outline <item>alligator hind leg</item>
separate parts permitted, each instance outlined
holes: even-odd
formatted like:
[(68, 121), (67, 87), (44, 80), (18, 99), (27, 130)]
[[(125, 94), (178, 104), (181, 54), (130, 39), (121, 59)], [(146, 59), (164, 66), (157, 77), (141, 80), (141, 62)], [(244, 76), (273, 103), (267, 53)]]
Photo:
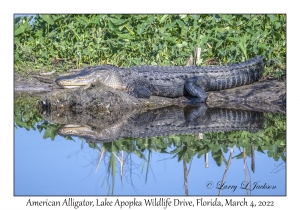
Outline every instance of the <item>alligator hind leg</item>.
[(194, 77), (187, 80), (185, 84), (185, 89), (190, 96), (195, 97), (187, 101), (187, 103), (192, 103), (190, 104), (197, 103), (203, 103), (206, 101), (207, 97), (207, 95), (205, 91), (206, 88), (209, 84), (209, 79), (207, 79), (207, 77), (202, 76), (204, 77)]

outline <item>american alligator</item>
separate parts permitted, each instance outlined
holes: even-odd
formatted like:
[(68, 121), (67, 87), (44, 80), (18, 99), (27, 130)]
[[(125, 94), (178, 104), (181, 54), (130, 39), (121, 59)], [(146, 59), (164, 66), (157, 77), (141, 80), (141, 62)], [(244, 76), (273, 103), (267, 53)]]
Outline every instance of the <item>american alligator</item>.
[(74, 75), (58, 77), (56, 80), (57, 85), (64, 88), (71, 88), (82, 87), (87, 88), (94, 83), (99, 82), (115, 89), (125, 91), (138, 98), (148, 98), (152, 95), (173, 98), (184, 96), (192, 97), (189, 102), (201, 103), (206, 101), (207, 97), (206, 91), (213, 91), (226, 89), (240, 86), (250, 84), (259, 80), (263, 73), (263, 59), (260, 55), (245, 62), (231, 65), (198, 67), (199, 66), (174, 66), (170, 67), (156, 66), (136, 66), (128, 68), (120, 68), (113, 66), (98, 66), (86, 68), (79, 73)]
[[(96, 83), (94, 87), (83, 91), (79, 88), (71, 89), (57, 89), (40, 96), (39, 108), (55, 110), (58, 109), (66, 111), (69, 110), (74, 110), (79, 113), (83, 109), (98, 112), (114, 111), (115, 112), (127, 112), (138, 109), (145, 108), (156, 108), (173, 105), (184, 106), (187, 100), (185, 97), (171, 98), (156, 96), (152, 96), (148, 99), (142, 98), (136, 98), (122, 91), (116, 90), (100, 83)], [(254, 84), (226, 90), (207, 92), (208, 98), (205, 104), (210, 108), (222, 108), (255, 111), (263, 111), (275, 113), (285, 113), (285, 106), (279, 103), (285, 100), (285, 83), (272, 80), (272, 81), (258, 82)]]
[(178, 98), (168, 98), (164, 97), (154, 96), (148, 99), (142, 98), (136, 98), (128, 94), (123, 91), (119, 91), (107, 86), (100, 83), (96, 83), (94, 87), (83, 91), (79, 88), (75, 89), (56, 89), (42, 96), (39, 102), (38, 107), (39, 109), (62, 110), (66, 111), (73, 110), (77, 112), (81, 112), (83, 110), (87, 110), (97, 112), (110, 112), (112, 111), (117, 112), (119, 111), (126, 112), (142, 108), (155, 108), (167, 106), (172, 105), (182, 105), (182, 101), (186, 101), (186, 99), (182, 97)]
[(142, 112), (138, 111), (118, 115), (112, 111), (113, 115), (107, 114), (102, 114), (98, 116), (80, 113), (80, 114), (63, 112), (59, 115), (56, 110), (54, 113), (46, 112), (42, 114), (45, 118), (55, 123), (63, 124), (57, 131), (58, 134), (64, 136), (78, 136), (93, 141), (110, 141), (122, 138), (140, 138), (164, 136), (183, 134), (193, 134), (203, 132), (211, 132), (230, 131), (245, 130), (255, 132), (263, 128), (264, 116), (262, 112), (214, 108), (207, 108), (205, 104), (198, 106), (187, 106), (183, 107), (175, 106), (171, 106)]

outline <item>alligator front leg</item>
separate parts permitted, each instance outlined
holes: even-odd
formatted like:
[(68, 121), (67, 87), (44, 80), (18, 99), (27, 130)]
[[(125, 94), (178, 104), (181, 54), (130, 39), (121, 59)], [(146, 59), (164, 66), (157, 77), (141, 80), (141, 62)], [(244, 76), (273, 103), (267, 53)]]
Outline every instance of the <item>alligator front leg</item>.
[(80, 86), (79, 89), (81, 93), (85, 92), (85, 91), (91, 87), (92, 87), (92, 83), (90, 83), (84, 86)]
[(130, 95), (132, 95), (137, 98), (150, 98), (151, 92), (149, 89), (143, 86), (135, 86), (132, 91), (129, 92)]
[(200, 77), (194, 77), (187, 80), (185, 84), (185, 89), (190, 96), (195, 97), (187, 101), (187, 103), (193, 104), (196, 103), (203, 103), (206, 101), (207, 97), (207, 95), (205, 91), (206, 87), (208, 87), (209, 83), (209, 79), (207, 77), (203, 76), (198, 76)]

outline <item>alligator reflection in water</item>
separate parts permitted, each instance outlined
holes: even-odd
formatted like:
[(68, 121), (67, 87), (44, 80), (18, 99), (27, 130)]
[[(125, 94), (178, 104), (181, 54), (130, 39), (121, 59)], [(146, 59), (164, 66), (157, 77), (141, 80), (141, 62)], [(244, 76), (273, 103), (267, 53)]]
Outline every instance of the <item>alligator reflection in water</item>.
[[(255, 170), (255, 174), (251, 174), (252, 180), (257, 181), (269, 180), (271, 176), (265, 176), (270, 170), (265, 170), (270, 163), (264, 159), (272, 158), (276, 161), (281, 158), (285, 162), (286, 149), (285, 144), (285, 133), (286, 123), (284, 115), (232, 109), (208, 108), (202, 105), (198, 107), (186, 106), (187, 107), (173, 106), (150, 110), (137, 110), (133, 112), (122, 112), (115, 110), (108, 112), (103, 112), (81, 109), (76, 112), (54, 110), (50, 111), (40, 110), (45, 119), (39, 122), (37, 129), (46, 128), (43, 138), (50, 138), (50, 130), (54, 141), (57, 126), (73, 128), (70, 133), (59, 133), (63, 135), (81, 136), (88, 140), (108, 140), (116, 139), (126, 136), (135, 138), (126, 138), (111, 142), (83, 141), (74, 138), (75, 145), (69, 141), (66, 147), (62, 147), (60, 137), (58, 142), (53, 144), (60, 148), (59, 154), (69, 154), (68, 158), (73, 156), (77, 159), (75, 163), (77, 168), (79, 157), (86, 161), (79, 163), (85, 168), (87, 164), (92, 166), (91, 170), (95, 170), (95, 179), (103, 178), (103, 183), (108, 183), (108, 194), (125, 195), (132, 195), (136, 193), (143, 195), (151, 195), (151, 189), (156, 188), (155, 194), (182, 195), (182, 162), (184, 174), (184, 187), (186, 195), (209, 195), (216, 194), (211, 190), (206, 190), (204, 186), (211, 176), (218, 177), (212, 182), (217, 183), (237, 184), (235, 180), (244, 180), (240, 173), (236, 172), (234, 168), (237, 164), (244, 167), (245, 174)], [(199, 142), (198, 135), (179, 135), (164, 137), (158, 137), (142, 139), (135, 137), (160, 136), (176, 134), (212, 131), (204, 134)], [(52, 157), (58, 155), (50, 153), (48, 166), (52, 161), (55, 166), (62, 167)], [(28, 114), (28, 109), (15, 108), (15, 116), (19, 116), (19, 112)], [(284, 185), (284, 176), (280, 175), (279, 179), (273, 177), (276, 183)], [(62, 166), (69, 169), (74, 161), (58, 161), (67, 164)], [(264, 127), (265, 128), (256, 133), (244, 132), (234, 132), (237, 130), (256, 131)], [(133, 186), (127, 191), (123, 191), (123, 186), (128, 184)], [(205, 172), (199, 167), (199, 163), (208, 168)], [(231, 194), (234, 192), (224, 190), (222, 194)], [(76, 180), (82, 180), (82, 175), (77, 174)], [(215, 131), (233, 131), (233, 132), (211, 133)], [(24, 120), (28, 119), (26, 114), (21, 116)], [(249, 176), (245, 176), (245, 181), (250, 181)], [(226, 165), (226, 171), (219, 167)], [(121, 176), (121, 180), (116, 179), (117, 174)], [(98, 180), (95, 188), (98, 194)], [(173, 190), (175, 186), (179, 187), (178, 191)], [(36, 155), (32, 155), (33, 160), (37, 159)], [(153, 179), (150, 175), (153, 167)], [(252, 163), (248, 165), (250, 156)], [(241, 190), (237, 194), (245, 194)], [(61, 175), (57, 175), (58, 179), (61, 180)], [(56, 123), (49, 125), (48, 121)], [(27, 150), (29, 155), (33, 150)], [(277, 193), (283, 193), (279, 188)], [(155, 177), (159, 172), (159, 179)], [(145, 183), (141, 178), (145, 176)], [(94, 194), (91, 190), (88, 195)], [(44, 155), (46, 160), (49, 155)], [(240, 164), (244, 159), (244, 165)], [(37, 171), (45, 171), (37, 168)], [(103, 188), (100, 192), (103, 196)], [(17, 143), (24, 142), (16, 140)], [(137, 187), (143, 185), (142, 189)], [(120, 185), (122, 190), (118, 191)], [(155, 181), (155, 186), (151, 181)], [(84, 189), (88, 185), (84, 184)], [(99, 139), (102, 135), (103, 139)]]
[(64, 112), (59, 114), (55, 112), (49, 113), (45, 117), (56, 123), (62, 124), (57, 131), (58, 134), (64, 136), (76, 136), (84, 138), (88, 140), (97, 141), (110, 141), (128, 137), (137, 138), (143, 138), (185, 134), (193, 134), (207, 132), (234, 131), (243, 130), (255, 132), (263, 128), (264, 116), (262, 112), (215, 108), (207, 108), (204, 103), (199, 106), (184, 106), (186, 107), (174, 106), (167, 107), (141, 112), (135, 112), (124, 115), (121, 113), (111, 113), (112, 115), (105, 113), (99, 118), (87, 113), (68, 113)]

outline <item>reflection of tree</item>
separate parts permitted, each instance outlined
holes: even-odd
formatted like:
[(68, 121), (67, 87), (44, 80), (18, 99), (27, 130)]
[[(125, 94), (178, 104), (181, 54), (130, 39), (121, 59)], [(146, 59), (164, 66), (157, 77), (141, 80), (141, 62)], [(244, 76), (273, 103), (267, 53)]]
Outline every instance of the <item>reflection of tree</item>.
[(185, 195), (188, 195), (188, 174), (187, 165), (185, 160), (183, 160), (184, 175), (184, 183), (185, 191)]
[(251, 167), (253, 174), (255, 171), (255, 158), (254, 147), (255, 146), (251, 145)]
[(95, 173), (97, 172), (100, 166), (102, 160), (106, 151), (102, 146), (101, 150), (97, 165)]
[[(230, 155), (228, 159), (225, 171), (223, 175), (222, 182), (221, 181), (221, 186), (224, 186), (223, 185), (225, 181), (226, 175), (229, 169), (230, 163), (231, 165), (232, 155), (234, 151), (234, 147), (232, 147), (231, 150)], [(218, 195), (221, 195), (222, 187), (221, 188), (219, 190)]]
[[(248, 178), (247, 167), (247, 163), (246, 159), (247, 157), (245, 148), (243, 149), (243, 153), (244, 157), (243, 155), (244, 161), (244, 168), (245, 180), (246, 186), (245, 191), (246, 189), (246, 194), (249, 195), (248, 182), (249, 184)], [(250, 184), (251, 186), (251, 182), (250, 180)]]

